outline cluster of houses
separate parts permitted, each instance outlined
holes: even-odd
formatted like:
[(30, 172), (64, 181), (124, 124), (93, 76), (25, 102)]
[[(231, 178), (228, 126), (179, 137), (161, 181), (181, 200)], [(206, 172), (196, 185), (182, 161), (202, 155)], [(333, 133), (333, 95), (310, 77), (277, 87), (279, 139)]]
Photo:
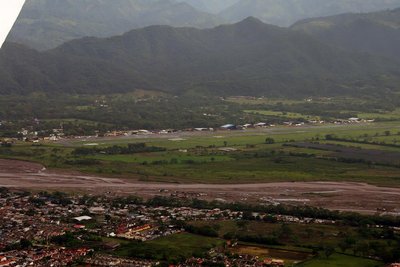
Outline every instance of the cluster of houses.
[[(99, 197), (93, 197), (94, 200), (89, 203), (84, 203), (85, 196), (78, 196), (68, 197), (68, 201), (60, 201), (57, 196), (38, 194), (33, 195), (24, 193), (7, 191), (7, 193), (1, 193), (0, 202), (0, 258), (0, 266), (65, 266), (87, 255), (91, 250), (85, 247), (73, 249), (66, 249), (54, 243), (54, 238), (71, 233), (80, 238), (82, 231), (96, 236), (119, 240), (124, 239), (145, 241), (181, 232), (183, 230), (172, 223), (176, 220), (216, 220), (220, 218), (232, 219), (241, 217), (241, 213), (229, 211), (216, 210), (203, 210), (181, 207), (150, 207), (143, 205), (127, 204), (116, 207), (113, 203), (113, 198)], [(113, 266), (152, 266), (154, 262), (130, 259), (118, 259), (113, 258), (107, 263), (107, 255), (87, 258), (93, 263), (103, 263), (96, 266), (109, 266), (114, 261), (119, 264)], [(104, 250), (113, 250), (119, 247), (119, 242), (101, 241)]]
[(184, 263), (174, 266), (175, 267), (200, 267), (205, 266), (203, 267), (209, 266), (213, 264), (221, 263), (228, 267), (233, 266), (260, 267), (284, 267), (285, 263), (283, 260), (266, 258), (268, 259), (261, 259), (256, 256), (251, 256), (247, 255), (234, 258), (235, 257), (228, 257), (222, 253), (216, 253), (214, 250), (210, 251), (207, 259), (201, 258), (190, 258)]
[[(85, 196), (74, 196), (68, 197), (68, 201), (60, 201), (57, 196), (38, 194), (34, 195), (10, 191), (3, 193), (0, 199), (0, 250), (0, 266), (49, 266), (48, 262), (54, 262), (53, 266), (64, 266), (87, 255), (91, 251), (85, 247), (74, 249), (65, 249), (53, 243), (53, 238), (63, 236), (67, 233), (73, 233), (77, 234), (83, 231), (98, 236), (116, 240), (121, 239), (146, 241), (165, 236), (179, 233), (183, 230), (175, 225), (174, 221), (191, 221), (240, 220), (243, 216), (242, 212), (216, 209), (209, 210), (205, 209), (196, 209), (188, 207), (150, 207), (145, 205), (129, 204), (114, 205), (112, 197), (94, 196), (90, 202), (84, 202)], [(119, 248), (119, 242), (106, 241), (101, 245), (107, 250), (113, 250)], [(111, 258), (126, 265), (114, 265), (117, 266), (148, 266), (133, 263), (126, 260)], [(107, 256), (102, 255), (89, 258), (90, 262), (104, 262)], [(25, 247), (21, 245), (26, 240), (30, 243)], [(98, 266), (112, 266), (107, 264), (98, 264)], [(153, 264), (151, 261), (145, 264)]]
[(121, 258), (105, 255), (100, 254), (96, 254), (96, 255), (84, 259), (84, 263), (88, 266), (107, 267), (113, 266), (124, 267), (149, 267), (158, 266), (159, 262), (149, 260), (131, 259)]
[(33, 242), (37, 242), (41, 241), (48, 242), (53, 237), (62, 235), (70, 229), (69, 225), (61, 222), (60, 220), (60, 216), (53, 216), (44, 209), (39, 211), (35, 208), (34, 204), (30, 203), (28, 197), (22, 199), (16, 196), (5, 199), (0, 197), (0, 216), (3, 220), (0, 220), (0, 251), (4, 249), (8, 246), (19, 243), (21, 239), (28, 239)]
[(79, 259), (87, 256), (92, 250), (85, 248), (72, 249), (60, 248), (49, 248), (42, 246), (44, 247), (29, 248), (29, 249), (9, 251), (5, 253), (0, 253), (0, 267), (6, 267), (29, 266), (36, 267), (51, 266), (53, 267), (66, 266), (75, 262)]
[[(118, 229), (116, 234), (113, 233), (109, 235), (112, 236), (116, 236), (120, 238), (131, 240), (133, 240), (146, 241), (150, 239), (154, 239), (157, 234), (154, 233), (155, 229), (149, 224), (145, 224), (139, 226), (129, 225), (125, 226), (125, 225), (122, 226)], [(174, 233), (180, 232), (178, 231), (174, 231)]]
[[(132, 199), (109, 195), (96, 196), (78, 195), (69, 196), (61, 194), (38, 193), (34, 194), (0, 188), (0, 253), (0, 267), (33, 266), (65, 266), (80, 260), (91, 266), (157, 266), (157, 262), (146, 260), (111, 257), (108, 253), (94, 254), (90, 246), (75, 247), (71, 249), (64, 248), (58, 243), (54, 242), (54, 238), (62, 237), (70, 233), (79, 240), (84, 240), (85, 233), (99, 237), (96, 247), (102, 247), (104, 251), (112, 251), (118, 249), (123, 240), (138, 240), (144, 242), (166, 236), (177, 234), (185, 230), (175, 223), (181, 221), (192, 221), (243, 220), (245, 213), (238, 211), (216, 209), (201, 209), (186, 207), (150, 206), (136, 202)], [(244, 255), (237, 257), (228, 257), (224, 252), (212, 249), (206, 258), (192, 258), (176, 266), (202, 266), (206, 262), (223, 262), (227, 266), (263, 266), (270, 267), (284, 266), (284, 262), (278, 259), (260, 259), (254, 256)], [(335, 221), (314, 219), (283, 215), (273, 215), (274, 219), (279, 222), (306, 224), (311, 223), (334, 224)], [(265, 213), (252, 212), (251, 216), (262, 221), (265, 216), (273, 216)]]
[(19, 140), (22, 141), (27, 142), (38, 143), (41, 141), (57, 141), (63, 138), (64, 136), (63, 129), (52, 129), (52, 130), (48, 132), (32, 131), (24, 128), (17, 132), (16, 136), (11, 138), (4, 138), (3, 142), (11, 142)]

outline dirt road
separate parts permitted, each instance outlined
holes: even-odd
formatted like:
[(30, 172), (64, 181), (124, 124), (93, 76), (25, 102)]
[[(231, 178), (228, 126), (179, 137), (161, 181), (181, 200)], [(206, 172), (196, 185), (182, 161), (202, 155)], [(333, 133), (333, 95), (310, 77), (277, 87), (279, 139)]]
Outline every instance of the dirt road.
[(217, 199), (221, 201), (247, 201), (253, 203), (269, 203), (304, 204), (339, 210), (355, 211), (365, 213), (374, 213), (378, 210), (386, 210), (394, 214), (400, 213), (400, 188), (385, 188), (362, 183), (338, 182), (298, 182), (250, 184), (186, 184), (164, 183), (151, 183), (134, 180), (99, 177), (70, 173), (61, 173), (48, 171), (38, 164), (18, 161), (0, 160), (0, 187), (4, 187), (39, 190), (82, 191), (89, 193), (134, 194), (146, 197), (157, 195), (172, 195), (197, 197), (209, 200)]

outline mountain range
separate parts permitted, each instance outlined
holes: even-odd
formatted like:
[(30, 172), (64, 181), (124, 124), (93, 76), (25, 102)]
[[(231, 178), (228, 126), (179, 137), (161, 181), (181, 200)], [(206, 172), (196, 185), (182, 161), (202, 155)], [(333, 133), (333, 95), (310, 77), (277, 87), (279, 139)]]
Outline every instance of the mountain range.
[(267, 23), (282, 26), (289, 26), (299, 20), (308, 18), (335, 15), (350, 12), (363, 13), (400, 7), (400, 0), (314, 0), (240, 0), (240, 1), (220, 13), (219, 15), (226, 20), (232, 22), (238, 21), (250, 16), (256, 17)]
[(25, 5), (7, 41), (17, 42), (42, 51), (53, 48), (67, 41), (88, 36), (101, 37), (108, 37), (124, 33), (130, 30), (152, 25), (167, 25), (179, 27), (211, 28), (223, 24), (235, 23), (251, 16), (255, 17), (267, 23), (282, 26), (288, 26), (299, 20), (314, 17), (334, 15), (351, 12), (367, 12), (392, 8), (400, 7), (400, 0), (264, 0), (111, 0), (27, 0)]
[(400, 74), (399, 62), (363, 53), (349, 52), (322, 42), (301, 31), (266, 24), (255, 18), (250, 17), (236, 24), (219, 26), (211, 29), (177, 28), (166, 26), (152, 26), (141, 29), (133, 30), (122, 35), (109, 38), (88, 37), (68, 42), (54, 49), (43, 52), (39, 52), (14, 43), (7, 43), (0, 53), (0, 93), (17, 93), (24, 94), (36, 91), (52, 93), (60, 92), (85, 94), (127, 92), (137, 89), (161, 90), (175, 94), (191, 91), (198, 91), (204, 94), (225, 95), (261, 95), (294, 97), (295, 96), (312, 96), (380, 94), (399, 90)]
[(121, 34), (133, 29), (153, 25), (190, 26), (203, 28), (212, 27), (222, 23), (224, 21), (215, 15), (200, 11), (186, 3), (172, 0), (59, 0), (27, 0), (18, 19), (11, 32), (8, 40), (24, 44), (39, 50), (44, 50), (53, 48), (65, 42), (70, 40), (87, 36), (106, 37)]
[(349, 51), (364, 52), (382, 56), (400, 61), (400, 8), (397, 9), (363, 14), (351, 14), (351, 13), (334, 16), (311, 19), (301, 21), (293, 25), (291, 29), (302, 31), (313, 36), (323, 42), (331, 44)]

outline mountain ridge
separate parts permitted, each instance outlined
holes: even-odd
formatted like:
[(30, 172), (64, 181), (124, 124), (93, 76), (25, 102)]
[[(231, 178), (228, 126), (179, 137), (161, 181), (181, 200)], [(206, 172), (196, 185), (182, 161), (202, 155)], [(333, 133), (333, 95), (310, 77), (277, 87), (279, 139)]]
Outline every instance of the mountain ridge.
[[(121, 35), (108, 38), (85, 38), (71, 41), (49, 51), (39, 52), (9, 43), (0, 52), (0, 77), (4, 77), (2, 87), (2, 93), (13, 92), (25, 93), (40, 90), (49, 92), (58, 91), (73, 93), (105, 93), (128, 92), (139, 88), (161, 90), (173, 93), (183, 93), (191, 90), (218, 95), (236, 95), (240, 94), (255, 95), (287, 96), (328, 95), (369, 93), (378, 93), (389, 90), (397, 90), (397, 82), (400, 76), (397, 63), (377, 57), (349, 52), (332, 47), (298, 31), (266, 24), (257, 19), (250, 17), (236, 24), (219, 26), (211, 29), (179, 28), (168, 26), (154, 26), (133, 30)], [(21, 79), (21, 71), (26, 77)]]
[(400, 61), (400, 8), (396, 9), (362, 14), (355, 14), (351, 13), (334, 16), (309, 19), (297, 22), (290, 28), (304, 32), (323, 42), (328, 43), (347, 50), (369, 53), (373, 55), (377, 55)]
[(361, 12), (400, 7), (400, 0), (386, 0), (378, 4), (376, 0), (254, 0), (115, 0), (111, 1), (105, 0), (27, 0), (25, 5), (14, 27), (9, 36), (8, 41), (21, 43), (42, 51), (54, 48), (67, 41), (87, 36), (106, 37), (118, 35), (130, 30), (153, 25), (167, 25), (177, 27), (211, 28), (220, 25), (238, 22), (250, 16), (256, 17), (266, 23), (282, 26), (289, 26), (300, 19), (332, 15), (354, 11)]
[(199, 11), (190, 5), (184, 2), (176, 2), (172, 0), (113, 0), (112, 2), (103, 0), (27, 0), (27, 1), (9, 36), (8, 41), (19, 42), (39, 50), (44, 50), (53, 48), (67, 41), (87, 36), (106, 37), (112, 36), (123, 33), (134, 28), (139, 28), (156, 24), (167, 24), (173, 26), (190, 26), (202, 28), (213, 27), (222, 23), (224, 21), (214, 15)]
[(283, 0), (242, 0), (218, 14), (226, 20), (230, 22), (238, 21), (250, 15), (254, 16), (267, 23), (287, 27), (300, 20), (308, 18), (335, 15), (344, 13), (355, 12), (363, 13), (400, 7), (400, 0), (388, 0), (384, 1), (368, 0)]

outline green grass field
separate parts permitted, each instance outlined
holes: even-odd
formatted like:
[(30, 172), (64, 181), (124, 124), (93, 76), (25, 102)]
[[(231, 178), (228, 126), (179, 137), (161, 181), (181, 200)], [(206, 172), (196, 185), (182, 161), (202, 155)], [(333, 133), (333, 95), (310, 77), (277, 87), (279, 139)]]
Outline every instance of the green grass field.
[[(275, 248), (280, 248), (284, 249), (304, 251), (304, 246), (326, 245), (328, 244), (337, 248), (340, 242), (347, 237), (352, 237), (361, 242), (380, 242), (379, 239), (372, 237), (367, 237), (363, 236), (358, 232), (359, 228), (353, 227), (333, 225), (311, 224), (289, 224), (288, 228), (284, 228), (290, 233), (281, 236), (282, 224), (280, 223), (270, 223), (255, 221), (250, 221), (242, 225), (234, 221), (220, 221), (215, 223), (205, 222), (192, 222), (192, 224), (198, 226), (211, 225), (218, 229), (218, 233), (221, 238), (228, 233), (234, 233), (244, 235), (250, 235), (254, 236), (261, 235), (270, 236), (275, 235), (279, 236), (279, 241), (283, 243), (281, 246), (269, 246)], [(345, 252), (351, 253), (350, 248)], [(309, 250), (305, 252), (310, 252)]]
[(320, 120), (320, 117), (318, 116), (307, 115), (299, 113), (289, 112), (285, 112), (266, 110), (245, 110), (246, 113), (255, 114), (259, 114), (267, 116), (279, 117), (287, 119), (297, 119), (316, 120)]
[[(260, 130), (238, 131), (222, 131), (184, 136), (180, 139), (156, 136), (149, 138), (134, 137), (130, 138), (116, 138), (85, 141), (70, 141), (59, 144), (50, 142), (34, 145), (27, 143), (19, 143), (10, 148), (0, 147), (0, 157), (26, 160), (42, 163), (48, 168), (65, 169), (71, 169), (102, 176), (131, 178), (146, 181), (156, 181), (190, 183), (196, 182), (203, 183), (242, 183), (292, 181), (344, 181), (367, 182), (373, 184), (387, 186), (400, 186), (400, 175), (399, 168), (395, 166), (370, 166), (363, 163), (350, 163), (340, 162), (324, 159), (335, 152), (314, 149), (283, 146), (287, 142), (309, 142), (334, 143), (346, 146), (387, 151), (400, 151), (399, 147), (324, 140), (326, 134), (334, 134), (338, 137), (351, 139), (356, 141), (361, 140), (366, 136), (372, 140), (379, 139), (385, 139), (388, 144), (390, 140), (400, 138), (397, 133), (400, 129), (396, 122), (367, 124), (310, 126), (300, 127), (274, 127)], [(148, 146), (165, 147), (166, 151), (160, 152), (125, 154), (111, 154), (97, 153), (90, 155), (76, 155), (72, 152), (78, 147), (93, 148), (89, 144), (97, 143), (100, 149), (113, 145), (124, 146), (130, 143), (139, 143), (144, 142)], [(274, 138), (275, 144), (269, 144), (265, 143), (266, 138)], [(225, 147), (234, 148), (234, 151), (222, 151)], [(390, 136), (385, 135), (389, 130)]]
[[(284, 259), (288, 267), (297, 262), (304, 262), (294, 266), (304, 267), (313, 266), (335, 266), (368, 267), (383, 266), (383, 262), (366, 259), (354, 254), (354, 249), (360, 244), (375, 244), (379, 247), (389, 244), (396, 248), (395, 242), (390, 241), (390, 239), (376, 237), (381, 236), (384, 230), (379, 230), (375, 233), (371, 232), (364, 232), (359, 229), (361, 228), (337, 225), (307, 224), (295, 224), (270, 223), (259, 221), (254, 221), (240, 222), (232, 221), (202, 222), (196, 221), (190, 223), (198, 227), (210, 226), (214, 229), (218, 229), (218, 233), (220, 237), (235, 236), (239, 239), (239, 246), (232, 248), (233, 252), (248, 254), (262, 258), (268, 257)], [(261, 237), (275, 237), (280, 244), (249, 243), (248, 241), (242, 241), (246, 236)], [(336, 253), (327, 258), (324, 253), (323, 246), (329, 246), (335, 249)], [(347, 240), (354, 240), (353, 243), (344, 249), (340, 247)], [(312, 257), (312, 248), (317, 248), (319, 255)], [(338, 253), (341, 251), (348, 253), (346, 255)], [(357, 253), (369, 253), (365, 251), (360, 251)]]
[(203, 255), (213, 248), (218, 247), (223, 245), (225, 241), (221, 239), (205, 237), (186, 233), (180, 233), (145, 242), (136, 242), (134, 241), (126, 243), (122, 243), (120, 248), (115, 251), (116, 256), (147, 258), (158, 260), (165, 260), (171, 263), (181, 261), (192, 256), (197, 256), (199, 257)]
[[(117, 241), (122, 245), (114, 252), (116, 255), (126, 257), (135, 255), (141, 257), (146, 257), (159, 260), (165, 260), (172, 262), (188, 258), (194, 255), (199, 256), (207, 252), (213, 248), (222, 246), (226, 242), (221, 239), (205, 237), (186, 233), (181, 233), (157, 239), (140, 244), (136, 242), (123, 241), (112, 239), (106, 239), (103, 241)], [(261, 246), (248, 244), (250, 245), (244, 245), (233, 250), (234, 253), (249, 254), (262, 257), (272, 257), (284, 259), (287, 264), (292, 264), (297, 260), (307, 258), (307, 254), (303, 248), (298, 248), (289, 246), (281, 248), (269, 248)], [(384, 265), (381, 262), (358, 257), (345, 255), (336, 253), (328, 258), (321, 256), (313, 258), (295, 266), (304, 267), (324, 266), (331, 267), (380, 267)], [(258, 225), (253, 231), (259, 233), (263, 230), (267, 229)], [(275, 227), (269, 229), (273, 230)]]
[(266, 104), (273, 105), (278, 103), (287, 104), (294, 104), (307, 102), (304, 100), (300, 100), (280, 99), (268, 98), (260, 97), (262, 98), (248, 97), (229, 97), (225, 100), (232, 103), (239, 104), (244, 105), (242, 104), (251, 105), (257, 105)]
[(147, 244), (157, 246), (161, 246), (170, 249), (174, 250), (179, 251), (182, 255), (189, 256), (196, 253), (204, 253), (213, 248), (218, 246), (222, 246), (225, 241), (221, 239), (200, 236), (187, 233), (180, 233), (182, 234), (177, 234), (166, 237), (161, 238), (147, 242)]
[(400, 108), (399, 108), (392, 111), (384, 111), (373, 113), (360, 113), (358, 116), (359, 118), (364, 119), (376, 119), (395, 120), (399, 120), (400, 118)]
[(308, 261), (297, 266), (302, 267), (381, 267), (385, 265), (381, 262), (362, 258), (358, 257), (349, 256), (341, 254), (334, 254), (328, 258), (321, 256)]

